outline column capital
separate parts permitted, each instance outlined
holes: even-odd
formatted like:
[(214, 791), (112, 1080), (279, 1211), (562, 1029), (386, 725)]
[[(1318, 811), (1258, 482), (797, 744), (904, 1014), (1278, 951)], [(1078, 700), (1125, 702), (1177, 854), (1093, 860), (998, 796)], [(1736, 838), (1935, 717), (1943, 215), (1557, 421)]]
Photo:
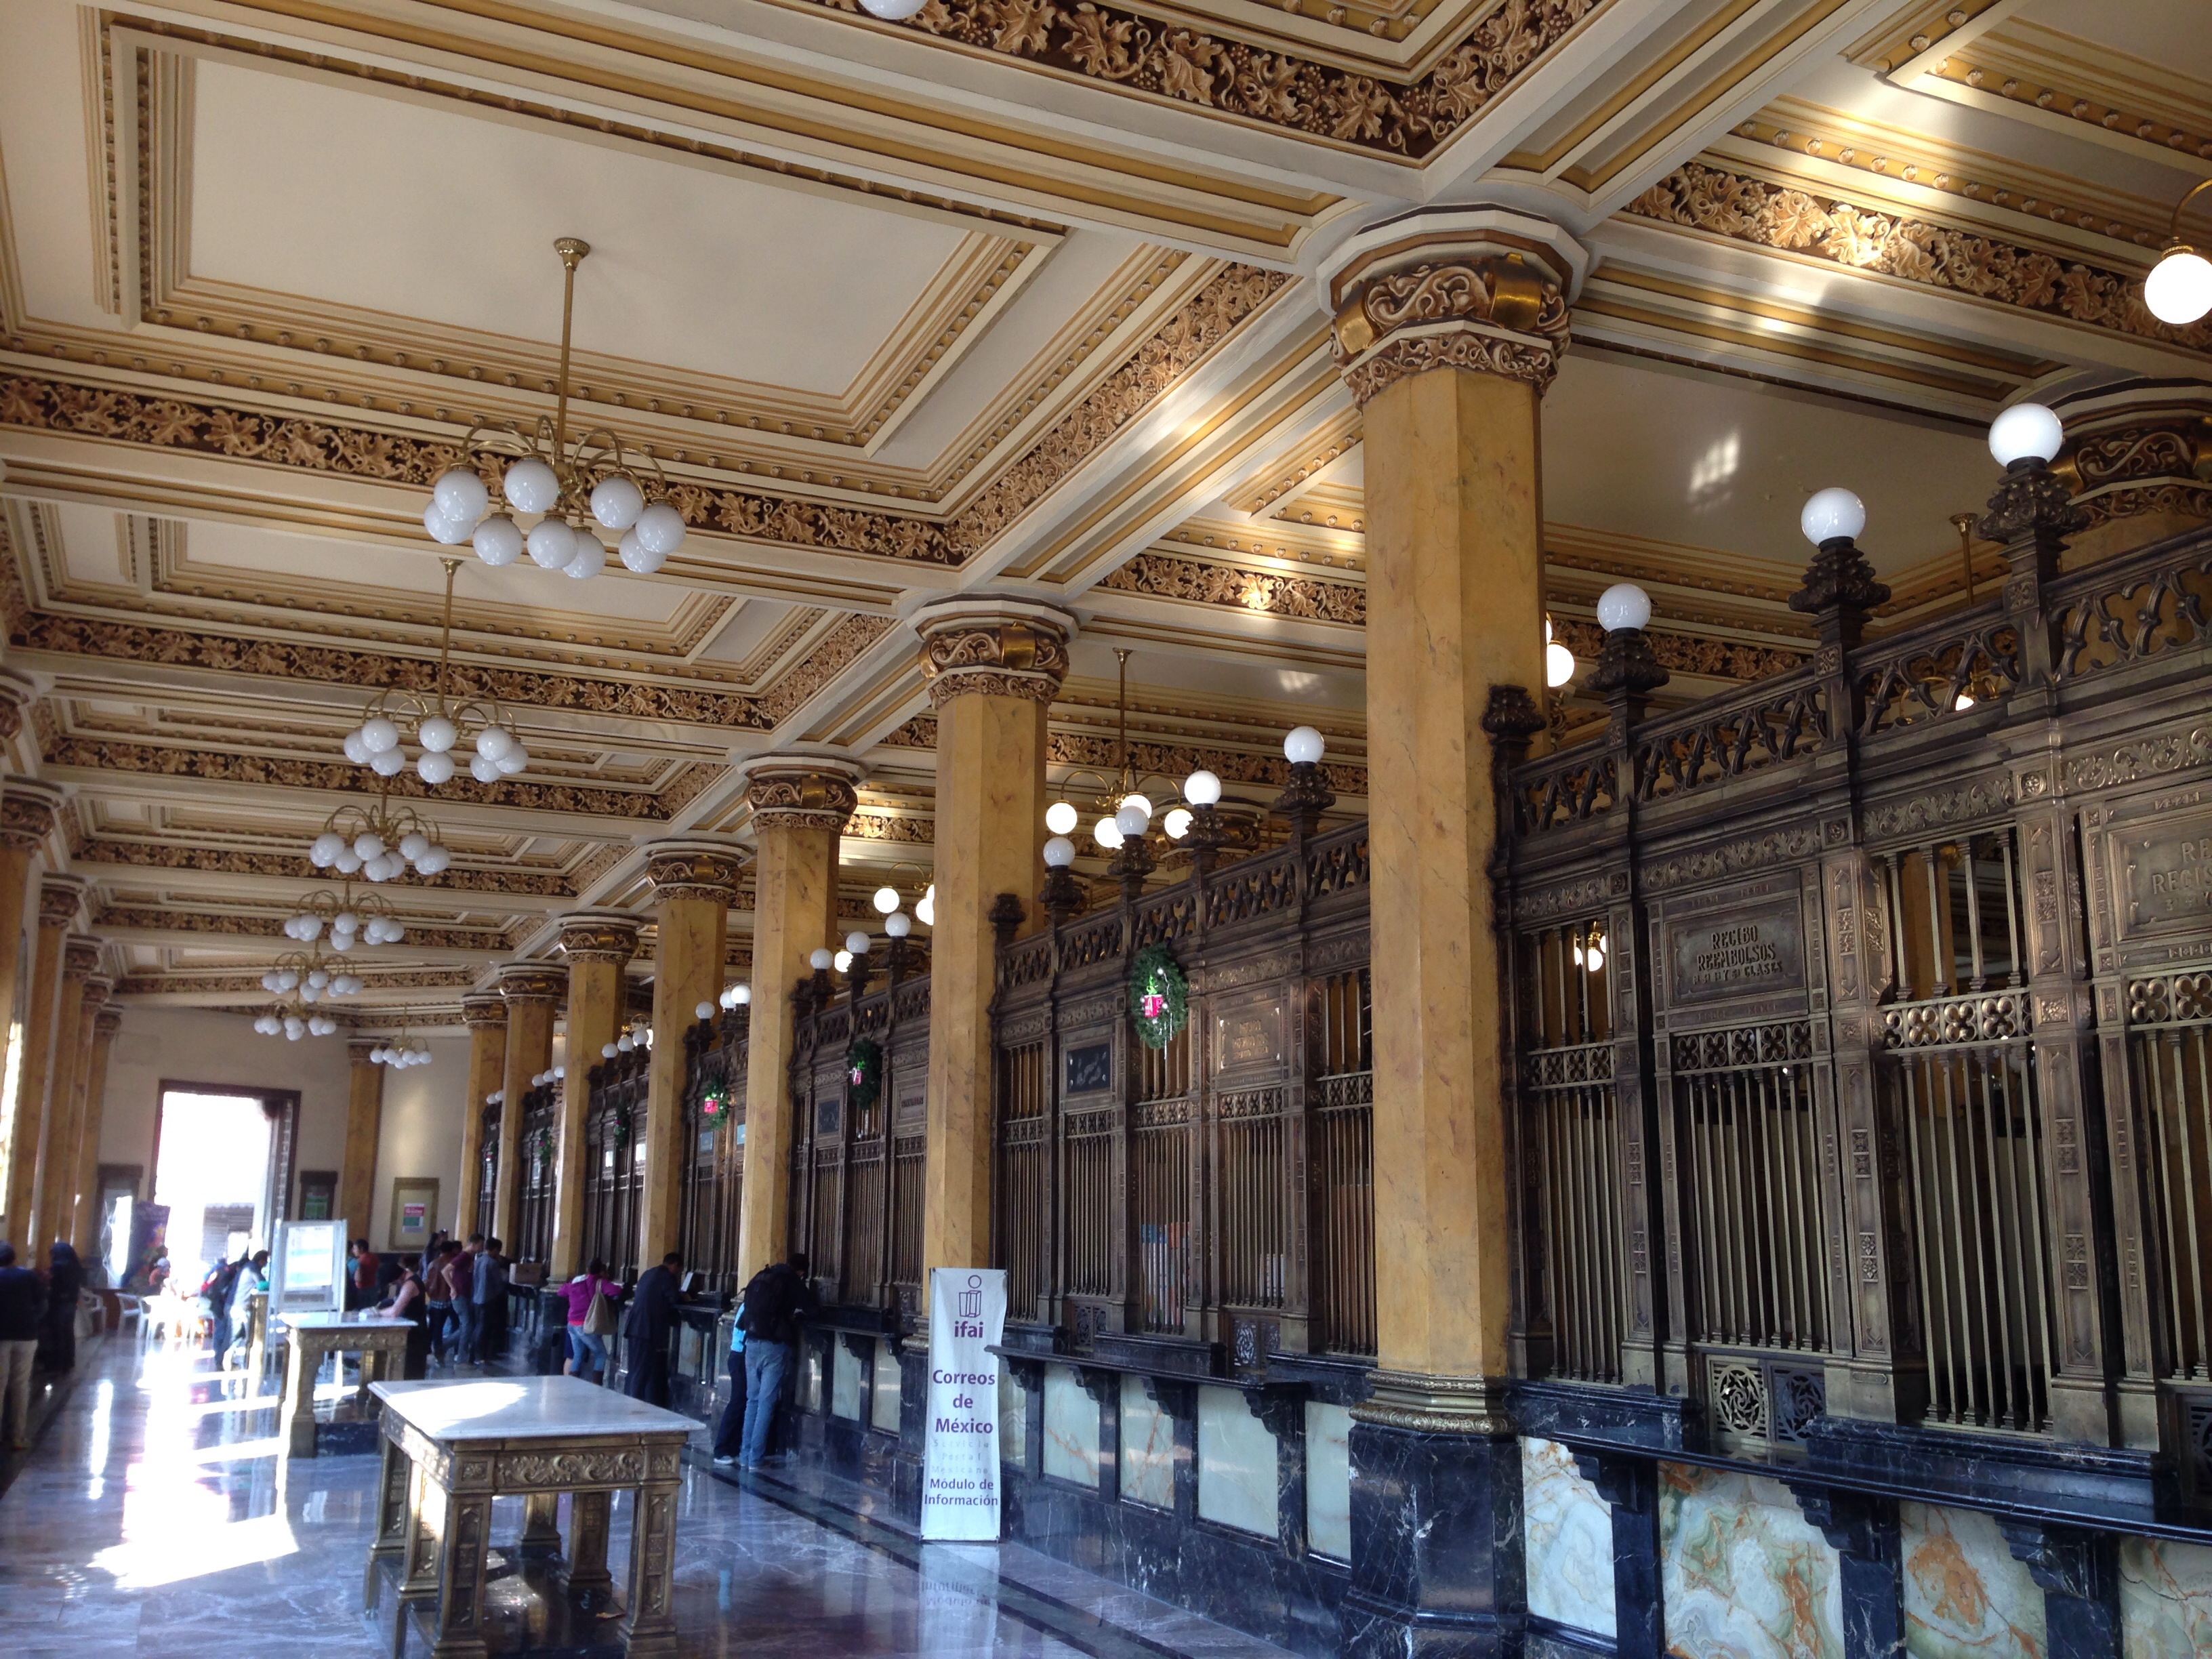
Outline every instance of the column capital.
[(0, 668), (0, 742), (12, 739), (21, 730), (27, 709), (38, 695), (36, 684), (27, 677), (12, 669)]
[(98, 965), (100, 953), (104, 941), (88, 935), (71, 934), (64, 939), (64, 977), (84, 980), (93, 974)]
[(1334, 359), (1357, 403), (1363, 405), (1389, 385), (1431, 368), (1453, 368), (1528, 381), (1540, 392), (1548, 388), (1570, 337), (1568, 306), (1589, 260), (1587, 252), (1559, 227), (1534, 216), (1500, 207), (1471, 207), (1419, 212), (1382, 222), (1351, 238), (1324, 261), (1319, 274), (1332, 318)]
[(26, 775), (9, 774), (0, 784), (0, 846), (27, 853), (38, 850), (52, 830), (58, 812), (64, 799), (63, 791), (55, 786)]
[(348, 1041), (347, 1047), (349, 1062), (355, 1066), (374, 1066), (378, 1063), (372, 1058), (377, 1048), (383, 1045), (383, 1040), (366, 1038), (352, 1038)]
[(1069, 672), (1068, 642), (1077, 628), (1073, 615), (1048, 603), (1010, 596), (961, 595), (924, 605), (912, 618), (922, 641), (917, 657), (927, 681), (933, 708), (961, 695), (986, 695), (1022, 697), (1049, 705)]
[(507, 1009), (504, 998), (496, 992), (471, 994), (462, 998), (461, 1007), (464, 1022), (470, 1028), (504, 1027), (507, 1020)]
[(744, 865), (744, 853), (736, 842), (719, 837), (692, 837), (657, 842), (647, 847), (647, 876), (653, 888), (656, 903), (683, 900), (710, 900), (727, 905), (733, 900)]
[(566, 1000), (568, 975), (561, 967), (548, 963), (534, 961), (508, 963), (501, 968), (498, 977), (501, 998), (509, 1006), (526, 1003), (557, 1005)]
[(86, 1012), (95, 1013), (105, 1007), (113, 994), (115, 981), (104, 976), (93, 975), (87, 978), (82, 989), (81, 1006)]
[(97, 1036), (103, 1038), (112, 1037), (119, 1030), (123, 1021), (122, 1010), (111, 1005), (101, 1007), (95, 1019), (95, 1031)]
[(65, 927), (74, 926), (89, 885), (81, 878), (64, 874), (51, 874), (42, 878), (40, 892), (40, 921), (42, 926)]
[(562, 955), (571, 963), (594, 962), (624, 965), (635, 956), (642, 919), (629, 913), (605, 909), (592, 909), (563, 914), (556, 919)]
[(754, 757), (740, 766), (754, 829), (824, 830), (841, 835), (857, 805), (857, 785), (864, 772), (859, 763), (842, 755), (792, 751)]

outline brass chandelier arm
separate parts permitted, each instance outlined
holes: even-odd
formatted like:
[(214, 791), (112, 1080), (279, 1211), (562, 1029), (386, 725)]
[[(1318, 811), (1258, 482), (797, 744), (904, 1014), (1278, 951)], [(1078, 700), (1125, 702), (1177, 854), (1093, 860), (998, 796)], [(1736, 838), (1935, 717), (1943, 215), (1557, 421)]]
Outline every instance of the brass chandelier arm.
[(2171, 216), (2166, 250), (2190, 246), (2182, 242), (2180, 235), (2180, 223), (2183, 214), (2191, 202), (2200, 194), (2212, 188), (2212, 177), (2208, 177), (2191, 186), (2179, 201)]
[(556, 451), (565, 447), (565, 422), (568, 405), (574, 295), (576, 268), (591, 250), (588, 244), (580, 239), (562, 236), (553, 244), (564, 268), (564, 291), (554, 441)]

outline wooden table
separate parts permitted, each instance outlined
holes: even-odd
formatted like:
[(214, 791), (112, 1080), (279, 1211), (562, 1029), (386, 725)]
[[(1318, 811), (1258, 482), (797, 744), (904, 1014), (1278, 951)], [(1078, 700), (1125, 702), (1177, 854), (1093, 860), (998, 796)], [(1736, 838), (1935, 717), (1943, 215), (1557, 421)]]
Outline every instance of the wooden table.
[(368, 1563), (365, 1601), (374, 1607), (380, 1561), (399, 1560), (402, 1600), (436, 1598), (433, 1659), (480, 1659), (487, 1653), (483, 1601), (492, 1497), (522, 1493), (525, 1510), (520, 1553), (550, 1554), (558, 1550), (557, 1503), (562, 1492), (572, 1494), (564, 1583), (573, 1594), (611, 1588), (606, 1557), (611, 1498), (617, 1490), (635, 1492), (626, 1613), (617, 1632), (633, 1659), (673, 1659), (678, 1651), (671, 1595), (681, 1449), (696, 1425), (691, 1419), (567, 1376), (441, 1382), (378, 1382), (372, 1391), (384, 1403), (378, 1523)]
[(366, 1403), (370, 1382), (380, 1375), (398, 1378), (404, 1370), (406, 1343), (415, 1324), (407, 1319), (363, 1314), (319, 1312), (283, 1316), (289, 1349), (280, 1419), (287, 1441), (289, 1456), (310, 1458), (317, 1455), (313, 1384), (325, 1353), (352, 1351), (361, 1354), (358, 1398)]

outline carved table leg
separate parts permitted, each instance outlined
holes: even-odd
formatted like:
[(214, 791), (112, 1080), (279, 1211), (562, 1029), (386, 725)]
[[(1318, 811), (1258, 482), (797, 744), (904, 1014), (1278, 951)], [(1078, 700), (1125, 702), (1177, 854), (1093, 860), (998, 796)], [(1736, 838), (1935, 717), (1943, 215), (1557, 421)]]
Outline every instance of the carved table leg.
[(635, 1495), (627, 1612), (619, 1630), (629, 1659), (674, 1659), (678, 1653), (672, 1607), (673, 1547), (678, 1485), (673, 1480), (640, 1486)]
[(369, 1553), (364, 1583), (364, 1609), (374, 1608), (377, 1576), (380, 1560), (404, 1557), (412, 1509), (410, 1499), (411, 1462), (398, 1444), (387, 1436), (380, 1439), (380, 1466), (375, 1536)]
[(435, 1595), (438, 1587), (438, 1541), (444, 1528), (444, 1496), (442, 1490), (427, 1478), (417, 1463), (410, 1471), (408, 1528), (401, 1595), (407, 1599), (425, 1599)]
[(310, 1457), (316, 1455), (315, 1429), (313, 1413), (314, 1373), (319, 1355), (302, 1340), (302, 1333), (295, 1330), (289, 1344), (285, 1389), (280, 1411), (280, 1422), (283, 1425), (289, 1456)]
[(611, 1577), (607, 1560), (611, 1493), (605, 1492), (579, 1492), (572, 1494), (568, 1544), (566, 1583), (571, 1592), (604, 1595), (611, 1589)]
[[(357, 1409), (366, 1409), (370, 1401), (370, 1384), (382, 1375), (379, 1350), (365, 1346), (357, 1353), (357, 1382), (356, 1401)], [(341, 1356), (339, 1379), (342, 1385), (343, 1377)]]
[(442, 1492), (443, 1522), (438, 1540), (438, 1596), (435, 1639), (431, 1650), (432, 1659), (485, 1659), (483, 1593), (485, 1587), (491, 1496), (483, 1492), (457, 1493)]
[(519, 1553), (527, 1556), (558, 1556), (562, 1544), (557, 1519), (559, 1492), (532, 1492), (524, 1496), (524, 1522), (518, 1547)]

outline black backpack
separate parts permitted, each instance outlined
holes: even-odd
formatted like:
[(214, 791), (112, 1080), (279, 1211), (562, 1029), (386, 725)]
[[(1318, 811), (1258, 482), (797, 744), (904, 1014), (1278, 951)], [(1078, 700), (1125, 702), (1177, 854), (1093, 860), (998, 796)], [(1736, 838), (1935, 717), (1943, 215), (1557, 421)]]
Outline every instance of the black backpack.
[(738, 1324), (748, 1335), (767, 1342), (784, 1343), (792, 1340), (792, 1315), (799, 1302), (800, 1288), (797, 1276), (781, 1263), (761, 1271), (745, 1287)]

